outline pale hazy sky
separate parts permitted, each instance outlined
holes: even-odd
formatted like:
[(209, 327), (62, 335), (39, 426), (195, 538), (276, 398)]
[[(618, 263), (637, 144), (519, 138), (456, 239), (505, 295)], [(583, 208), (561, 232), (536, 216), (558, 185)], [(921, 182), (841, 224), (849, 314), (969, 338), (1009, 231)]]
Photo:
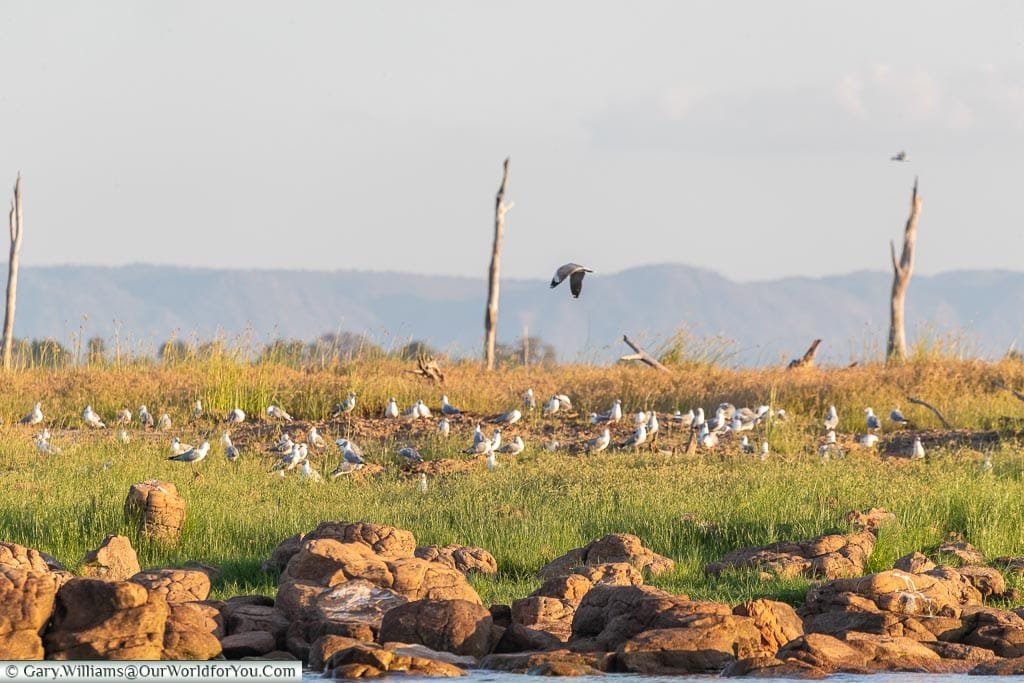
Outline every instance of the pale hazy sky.
[[(1021, 268), (1024, 234), (1024, 2), (762, 2), (206, 2), (5, 2), (0, 20), (0, 200), (19, 168), (24, 174), (26, 204), (24, 264), (153, 262), (200, 266), (391, 270), (485, 276), (490, 246), (494, 197), (504, 156), (513, 157), (503, 274), (513, 277), (549, 277), (555, 266), (570, 258), (605, 272), (651, 262), (680, 262), (706, 267), (743, 280), (888, 268), (888, 241), (903, 229), (914, 174), (920, 174), (924, 207), (919, 231), (918, 273), (967, 268)], [(905, 147), (911, 164), (887, 161)]]

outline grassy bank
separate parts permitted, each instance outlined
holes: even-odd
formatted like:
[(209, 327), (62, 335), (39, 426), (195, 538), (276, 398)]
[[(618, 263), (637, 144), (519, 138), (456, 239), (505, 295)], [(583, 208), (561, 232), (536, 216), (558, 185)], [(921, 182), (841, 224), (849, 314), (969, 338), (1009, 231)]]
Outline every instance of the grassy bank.
[[(541, 399), (558, 389), (579, 403), (578, 418), (543, 420), (537, 416), (505, 432), (525, 436), (528, 451), (491, 472), (484, 467), (432, 481), (423, 495), (393, 457), (396, 443), (418, 443), (427, 458), (459, 457), (475, 422), (470, 416), (456, 423), (450, 441), (438, 440), (430, 425), (385, 430), (377, 417), (388, 396), (395, 395), (403, 407), (422, 397), (436, 407), (440, 391), (401, 371), (411, 366), (388, 360), (311, 373), (277, 366), (211, 362), (155, 367), (31, 370), (12, 374), (0, 399), (0, 538), (48, 551), (72, 567), (108, 533), (132, 534), (121, 515), (129, 484), (152, 477), (174, 481), (190, 506), (185, 532), (179, 546), (137, 543), (142, 566), (173, 565), (195, 559), (222, 568), (216, 595), (274, 591), (275, 580), (258, 569), (278, 540), (329, 519), (362, 519), (409, 528), (421, 544), (455, 542), (483, 546), (494, 554), (501, 570), (496, 579), (473, 579), (485, 601), (507, 602), (536, 588), (535, 571), (547, 561), (606, 532), (637, 533), (649, 547), (678, 561), (676, 570), (654, 582), (671, 591), (734, 602), (750, 596), (771, 595), (799, 602), (807, 586), (805, 581), (763, 581), (751, 573), (708, 579), (703, 567), (734, 548), (846, 529), (845, 512), (877, 505), (896, 513), (896, 521), (882, 530), (870, 567), (882, 570), (907, 551), (933, 549), (950, 530), (960, 532), (989, 557), (1024, 554), (1024, 454), (1011, 430), (1024, 405), (991, 383), (998, 378), (1015, 387), (1024, 384), (1022, 365), (930, 360), (891, 369), (875, 367), (799, 372), (683, 367), (667, 375), (639, 368), (566, 367), (554, 370), (517, 369), (486, 376), (470, 365), (447, 368), (446, 394), (465, 410), (484, 415), (513, 408), (528, 385)], [(698, 456), (618, 453), (588, 457), (542, 450), (545, 430), (590, 432), (585, 414), (604, 409), (616, 397), (630, 410), (651, 406), (663, 412), (700, 405), (711, 411), (720, 401), (785, 408), (790, 418), (755, 438), (769, 440), (773, 454), (763, 463), (740, 454), (732, 443)], [(371, 461), (385, 465), (384, 475), (363, 481), (345, 478), (318, 484), (269, 476), (254, 433), (245, 439), (241, 463), (227, 463), (217, 445), (194, 480), (186, 466), (165, 460), (170, 436), (216, 441), (220, 428), (212, 418), (190, 426), (185, 420), (196, 397), (218, 416), (236, 405), (258, 417), (269, 402), (283, 405), (298, 419), (314, 421), (330, 436), (355, 435)], [(930, 449), (926, 461), (914, 463), (857, 450), (825, 463), (816, 456), (824, 411), (830, 402), (840, 408), (840, 432), (863, 431), (863, 406), (872, 405), (881, 415), (897, 404), (923, 429), (939, 426), (932, 414), (905, 403), (909, 393), (937, 405), (955, 426), (975, 430), (999, 429), (1002, 440), (991, 447), (993, 470), (981, 469), (982, 452), (964, 444)], [(154, 414), (169, 412), (177, 425), (168, 433), (132, 431), (130, 444), (117, 443), (111, 430), (83, 434), (79, 415), (86, 402), (111, 419), (115, 410), (145, 403)], [(37, 453), (30, 438), (37, 430), (11, 424), (40, 399), (62, 455), (45, 457)], [(329, 422), (330, 407), (351, 389), (361, 394), (355, 420)], [(333, 447), (315, 461), (327, 471), (340, 457)], [(279, 428), (260, 430), (259, 440), (269, 444)], [(666, 446), (679, 445), (678, 432), (663, 439)]]

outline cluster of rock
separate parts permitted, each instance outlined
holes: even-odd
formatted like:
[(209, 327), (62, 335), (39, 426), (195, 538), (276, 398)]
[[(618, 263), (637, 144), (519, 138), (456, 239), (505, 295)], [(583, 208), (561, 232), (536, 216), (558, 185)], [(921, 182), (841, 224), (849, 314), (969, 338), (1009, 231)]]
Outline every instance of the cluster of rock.
[(752, 567), (786, 576), (801, 574), (819, 578), (801, 609), (763, 598), (735, 606), (668, 593), (644, 583), (649, 577), (674, 570), (674, 563), (644, 547), (637, 536), (613, 533), (555, 559), (539, 572), (540, 588), (510, 605), (485, 606), (467, 578), (468, 572), (496, 573), (495, 559), (483, 549), (458, 546), (417, 546), (412, 533), (395, 527), (359, 522), (324, 522), (307, 534), (286, 539), (273, 551), (264, 568), (280, 574), (276, 596), (240, 596), (224, 601), (209, 601), (210, 577), (202, 568), (140, 570), (128, 539), (109, 537), (82, 562), (84, 576), (73, 577), (37, 550), (0, 543), (0, 658), (204, 659), (293, 658), (336, 678), (374, 677), (394, 672), (456, 677), (471, 668), (549, 675), (583, 675), (614, 671), (658, 675), (720, 673), (731, 676), (821, 677), (830, 673), (886, 671), (1024, 673), (1024, 610), (1010, 611), (984, 606), (983, 600), (1007, 596), (1001, 572), (981, 564), (958, 567), (939, 566), (919, 553), (901, 558), (893, 569), (863, 576), (864, 563), (874, 544), (871, 530), (732, 553), (708, 571)]

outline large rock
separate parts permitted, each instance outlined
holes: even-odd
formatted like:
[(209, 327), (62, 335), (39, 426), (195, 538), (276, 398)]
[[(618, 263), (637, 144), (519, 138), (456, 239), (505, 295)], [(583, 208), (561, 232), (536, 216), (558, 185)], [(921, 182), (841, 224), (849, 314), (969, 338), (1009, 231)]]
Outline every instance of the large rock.
[(563, 649), (546, 652), (527, 652), (515, 654), (492, 654), (480, 661), (480, 669), (522, 674), (569, 675), (573, 676), (598, 674), (609, 670), (612, 664), (613, 655), (605, 652), (575, 652)]
[(739, 549), (729, 553), (720, 560), (707, 566), (707, 572), (716, 575), (728, 570), (743, 569), (755, 569), (785, 578), (791, 578), (799, 576), (830, 579), (862, 575), (875, 544), (875, 537), (873, 533), (866, 531), (847, 535), (831, 534), (804, 541), (782, 542), (759, 547)]
[(944, 556), (952, 556), (956, 558), (961, 565), (985, 565), (985, 556), (972, 545), (964, 540), (962, 536), (955, 532), (951, 532), (943, 543), (936, 549), (935, 553), (940, 559)]
[(38, 660), (43, 658), (44, 652), (41, 634), (43, 627), (49, 620), (54, 608), (57, 582), (52, 574), (0, 564), (0, 658), (20, 660)]
[(805, 620), (805, 629), (813, 630), (807, 616), (837, 611), (889, 612), (907, 615), (922, 615), (958, 618), (964, 605), (980, 604), (981, 596), (971, 583), (950, 567), (938, 567), (925, 573), (913, 574), (899, 570), (889, 570), (857, 578), (836, 579), (811, 589), (801, 613)]
[(738, 659), (768, 654), (761, 643), (761, 634), (750, 618), (730, 615), (693, 615), (680, 627), (644, 631), (621, 645), (616, 652), (617, 663), (628, 671), (649, 675), (674, 675), (690, 673), (718, 673), (726, 666)]
[(926, 573), (936, 568), (936, 564), (923, 554), (919, 552), (912, 552), (896, 560), (894, 564), (893, 568), (912, 574)]
[(308, 660), (308, 667), (312, 672), (322, 673), (327, 663), (334, 654), (350, 647), (360, 645), (362, 641), (342, 636), (330, 634), (319, 637), (311, 644)]
[(199, 570), (187, 569), (164, 568), (144, 571), (135, 574), (128, 579), (163, 597), (169, 603), (174, 603), (205, 600), (208, 596), (211, 588), (211, 582), (207, 573)]
[(915, 639), (850, 632), (844, 635), (844, 641), (862, 653), (866, 659), (866, 666), (873, 671), (940, 673), (967, 672), (975, 663), (958, 660), (944, 660), (933, 650)]
[(173, 483), (156, 480), (148, 480), (131, 486), (124, 505), (125, 518), (135, 523), (139, 534), (154, 539), (171, 542), (179, 540), (186, 516), (186, 504)]
[(284, 646), (284, 636), (290, 623), (271, 605), (251, 602), (240, 602), (230, 598), (221, 612), (223, 617), (225, 631), (227, 635), (256, 631), (265, 631), (274, 634), (279, 646)]
[(643, 585), (641, 572), (628, 563), (608, 563), (578, 567), (569, 575), (549, 577), (539, 589), (526, 598), (514, 601), (511, 607), (513, 621), (530, 629), (546, 632), (563, 642), (568, 641), (572, 628), (572, 621), (577, 607), (594, 585)]
[(97, 578), (114, 581), (122, 581), (128, 579), (141, 570), (136, 553), (127, 537), (116, 535), (107, 535), (96, 549), (88, 552), (84, 557), (79, 571), (82, 576)]
[(847, 521), (855, 529), (859, 531), (869, 531), (877, 533), (881, 526), (895, 520), (895, 515), (882, 508), (877, 508), (873, 507), (862, 511), (854, 510), (848, 511), (845, 517)]
[(1000, 659), (989, 662), (982, 662), (969, 671), (971, 675), (988, 676), (1024, 676), (1024, 656), (1010, 659)]
[(959, 641), (965, 644), (980, 647), (990, 650), (1000, 657), (1009, 658), (1024, 657), (1024, 618), (1013, 612), (984, 607), (972, 607), (966, 607), (961, 617), (967, 632)]
[(673, 595), (649, 586), (605, 586), (599, 585), (592, 588), (584, 597), (574, 615), (570, 645), (572, 649), (591, 651), (611, 651), (643, 631), (684, 627), (691, 622), (693, 616), (732, 615), (731, 607), (719, 603), (692, 601), (685, 595)]
[(773, 654), (785, 644), (804, 634), (803, 621), (797, 614), (793, 607), (785, 603), (764, 599), (760, 599), (747, 602), (734, 608), (733, 613), (737, 615), (751, 618), (761, 634), (761, 643), (764, 650)]
[(429, 561), (438, 562), (465, 574), (476, 573), (487, 575), (495, 575), (498, 570), (496, 561), (492, 554), (486, 550), (476, 547), (451, 544), (444, 546), (435, 545), (416, 548), (415, 556)]
[(671, 571), (675, 564), (673, 560), (658, 554), (644, 547), (641, 540), (635, 535), (620, 533), (613, 533), (593, 541), (585, 546), (572, 550), (544, 566), (537, 574), (543, 579), (571, 574), (579, 566), (613, 563), (628, 563), (643, 573), (653, 576)]
[(221, 644), (225, 658), (233, 660), (249, 657), (258, 657), (263, 656), (275, 650), (276, 646), (276, 639), (273, 634), (265, 631), (250, 631), (244, 633), (240, 633), (227, 636), (222, 639)]
[(397, 527), (366, 522), (324, 521), (308, 534), (299, 534), (283, 540), (272, 552), (271, 557), (262, 565), (263, 571), (282, 571), (291, 559), (308, 541), (320, 539), (332, 539), (346, 544), (357, 543), (364, 545), (375, 554), (390, 557), (413, 557), (416, 549), (415, 538), (411, 532)]
[(783, 661), (771, 656), (758, 656), (738, 660), (728, 665), (721, 673), (722, 677), (770, 678), (776, 680), (807, 679), (822, 679), (827, 677), (827, 672), (819, 668), (794, 659)]
[(393, 608), (385, 614), (381, 623), (378, 639), (381, 643), (393, 642), (421, 644), (433, 649), (478, 658), (485, 656), (490, 650), (491, 629), (493, 622), (490, 612), (481, 605), (463, 600), (418, 600)]
[(161, 657), (164, 645), (164, 634), (169, 611), (166, 601), (137, 583), (125, 581), (113, 582), (87, 578), (75, 578), (63, 585), (58, 592), (52, 624), (43, 637), (47, 659), (77, 659), (155, 660)]
[(222, 651), (220, 640), (224, 634), (219, 604), (207, 602), (184, 602), (169, 605), (170, 611), (164, 634), (162, 660), (209, 660), (218, 657)]
[(985, 599), (1001, 597), (1006, 591), (1006, 583), (1002, 574), (994, 568), (982, 566), (963, 566), (956, 569), (957, 573), (969, 581)]
[(335, 652), (326, 664), (329, 674), (325, 673), (325, 677), (342, 678), (354, 678), (377, 677), (393, 672), (416, 676), (432, 676), (449, 677), (466, 675), (460, 667), (442, 660), (404, 654), (370, 643), (363, 643)]
[(0, 566), (4, 566), (23, 569), (29, 571), (43, 573), (64, 569), (55, 560), (46, 554), (34, 549), (14, 543), (0, 542)]

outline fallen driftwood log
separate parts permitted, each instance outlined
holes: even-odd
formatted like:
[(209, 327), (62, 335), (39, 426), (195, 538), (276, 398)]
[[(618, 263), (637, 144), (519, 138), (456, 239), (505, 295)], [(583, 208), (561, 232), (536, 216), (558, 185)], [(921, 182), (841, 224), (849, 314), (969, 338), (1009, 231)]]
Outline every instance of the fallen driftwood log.
[(630, 347), (635, 353), (620, 357), (620, 361), (639, 361), (644, 363), (651, 367), (662, 371), (669, 372), (669, 369), (642, 348), (633, 342), (624, 333), (623, 338), (624, 343)]

